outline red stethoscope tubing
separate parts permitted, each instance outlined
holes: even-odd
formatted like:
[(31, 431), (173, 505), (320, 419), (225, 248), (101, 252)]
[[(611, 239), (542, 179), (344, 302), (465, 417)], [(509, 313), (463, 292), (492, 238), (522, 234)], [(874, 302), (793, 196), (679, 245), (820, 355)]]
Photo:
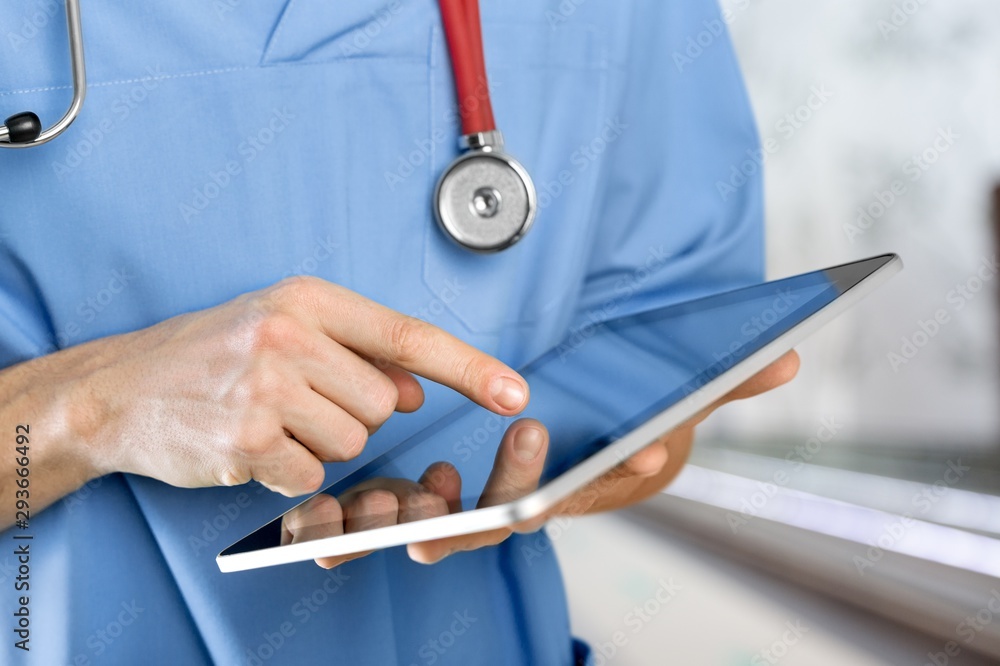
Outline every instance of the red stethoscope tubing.
[(490, 132), (496, 130), (489, 90), (484, 57), (481, 23), (478, 0), (439, 0), (444, 28), (454, 75), (463, 135)]

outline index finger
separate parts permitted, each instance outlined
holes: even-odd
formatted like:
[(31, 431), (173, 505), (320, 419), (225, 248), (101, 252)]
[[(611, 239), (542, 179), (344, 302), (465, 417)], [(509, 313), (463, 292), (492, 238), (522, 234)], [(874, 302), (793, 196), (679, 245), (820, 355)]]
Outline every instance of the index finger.
[(528, 386), (524, 379), (507, 365), (439, 328), (421, 320), (396, 312), (337, 285), (322, 282), (312, 300), (312, 310), (322, 331), (336, 341), (374, 360), (374, 365), (391, 364), (452, 388), (483, 407), (502, 415), (518, 414), (528, 403)]

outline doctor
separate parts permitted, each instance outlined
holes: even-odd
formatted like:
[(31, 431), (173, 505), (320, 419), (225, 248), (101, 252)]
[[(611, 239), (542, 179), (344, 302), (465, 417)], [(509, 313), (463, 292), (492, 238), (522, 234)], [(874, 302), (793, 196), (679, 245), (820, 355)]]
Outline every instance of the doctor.
[[(0, 463), (3, 527), (15, 521), (18, 433), (29, 441), (30, 521), (0, 535), (10, 545), (14, 535), (30, 535), (30, 652), (4, 640), (4, 663), (73, 664), (589, 664), (586, 645), (571, 640), (562, 585), (551, 548), (530, 559), (521, 554), (521, 535), (496, 534), (452, 541), (430, 552), (384, 551), (328, 569), (302, 564), (223, 576), (213, 562), (218, 550), (321, 486), (326, 471), (354, 468), (467, 398), (505, 416), (521, 411), (529, 389), (513, 369), (603, 312), (632, 313), (763, 278), (761, 185), (757, 176), (723, 200), (714, 187), (758, 142), (747, 99), (718, 8), (713, 1), (483, 1), (483, 31), (494, 106), (509, 148), (531, 173), (538, 188), (538, 219), (523, 240), (499, 254), (477, 255), (449, 240), (434, 221), (429, 200), (438, 176), (456, 155), (457, 101), (437, 3), (427, 0), (117, 3), (95, 0), (83, 8), (90, 86), (82, 115), (62, 137), (42, 147), (0, 153), (5, 196), (0, 221), (0, 434), (8, 448)], [(58, 5), (42, 2), (0, 15), (0, 104), (55, 119), (66, 106), (69, 84)], [(646, 450), (563, 508), (574, 512), (618, 509), (656, 493), (679, 471), (691, 443), (693, 423)], [(507, 433), (494, 470), (499, 490), (513, 496), (533, 489), (548, 442), (543, 424), (523, 421)], [(749, 397), (792, 378), (798, 359), (791, 354), (729, 397)], [(15, 607), (12, 556), (0, 556), (6, 609)]]

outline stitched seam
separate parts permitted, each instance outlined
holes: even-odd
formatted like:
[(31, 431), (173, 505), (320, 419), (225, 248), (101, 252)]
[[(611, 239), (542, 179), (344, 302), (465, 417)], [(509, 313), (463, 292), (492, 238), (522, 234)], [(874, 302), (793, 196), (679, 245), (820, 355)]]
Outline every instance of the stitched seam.
[[(152, 76), (93, 83), (88, 83), (87, 89), (145, 82), (213, 75), (246, 70), (255, 68), (251, 66), (220, 68), (202, 71), (158, 76)], [(64, 85), (0, 92), (0, 96), (73, 89), (71, 85)]]
[[(215, 75), (252, 70), (263, 70), (281, 67), (316, 66), (329, 65), (348, 65), (361, 58), (343, 58), (332, 60), (301, 62), (284, 62), (267, 66), (252, 65), (222, 68), (158, 76), (151, 76), (93, 83), (88, 82), (87, 89), (153, 81), (157, 81)], [(0, 97), (23, 94), (64, 90), (72, 90), (72, 85), (62, 85), (14, 90), (0, 92)], [(381, 59), (414, 64), (426, 65), (426, 59), (414, 57), (382, 56), (366, 56), (362, 59)]]

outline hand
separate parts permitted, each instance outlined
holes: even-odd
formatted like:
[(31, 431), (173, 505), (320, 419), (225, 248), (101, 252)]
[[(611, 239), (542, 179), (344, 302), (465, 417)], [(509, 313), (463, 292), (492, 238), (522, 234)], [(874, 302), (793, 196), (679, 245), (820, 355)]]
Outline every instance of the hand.
[[(418, 482), (401, 479), (378, 478), (363, 482), (336, 498), (325, 494), (317, 495), (285, 514), (282, 521), (281, 544), (285, 545), (394, 525), (461, 511), (461, 479), (455, 467), (448, 463), (440, 462), (429, 467)], [(508, 502), (524, 496), (537, 488), (546, 456), (548, 439), (544, 426), (532, 419), (521, 419), (508, 428), (497, 451), (493, 468), (477, 506), (482, 508)], [(470, 550), (500, 543), (513, 532), (509, 528), (408, 545), (408, 554), (418, 562), (433, 563), (458, 550)], [(316, 559), (316, 563), (327, 569), (370, 553), (361, 553)], [(544, 522), (544, 517), (515, 529), (536, 531)]]
[(178, 317), (141, 331), (108, 338), (66, 351), (74, 353), (71, 428), (83, 441), (94, 476), (117, 471), (146, 475), (180, 487), (242, 484), (254, 479), (282, 494), (293, 497), (318, 490), (324, 479), (323, 463), (352, 459), (362, 451), (368, 437), (395, 411), (415, 411), (423, 402), (423, 391), (411, 372), (454, 388), (478, 404), (501, 415), (517, 414), (527, 402), (527, 385), (512, 369), (435, 327), (387, 309), (348, 290), (314, 278), (293, 278), (210, 309)]
[(796, 351), (791, 351), (722, 398), (697, 414), (694, 418), (664, 436), (560, 504), (550, 515), (579, 515), (618, 509), (637, 503), (661, 491), (678, 475), (689, 456), (694, 437), (694, 428), (720, 407), (732, 401), (750, 398), (772, 390), (792, 380), (798, 372), (800, 360)]
[[(799, 367), (799, 356), (790, 352), (776, 362), (706, 409), (679, 428), (666, 435), (539, 517), (507, 528), (407, 545), (408, 553), (417, 563), (435, 563), (456, 552), (472, 550), (498, 544), (515, 532), (534, 532), (555, 515), (578, 515), (621, 508), (640, 501), (661, 490), (678, 474), (689, 454), (695, 426), (726, 402), (752, 397), (773, 389), (793, 379)], [(396, 479), (377, 479), (365, 482), (336, 498), (326, 495), (318, 495), (285, 515), (282, 527), (282, 545), (360, 531), (454, 513), (461, 510), (461, 479), (453, 466), (443, 462), (430, 466), (418, 482)], [(482, 508), (513, 501), (537, 489), (549, 443), (548, 432), (542, 424), (532, 419), (523, 419), (512, 424), (505, 434), (496, 455), (494, 466), (477, 507)], [(330, 568), (369, 553), (316, 559), (320, 566)]]
[[(662, 490), (680, 471), (687, 459), (693, 439), (694, 427), (722, 405), (732, 401), (752, 397), (773, 389), (792, 380), (798, 371), (799, 357), (793, 350), (678, 428), (669, 433), (573, 495), (542, 516), (507, 529), (410, 545), (408, 550), (412, 558), (419, 562), (434, 563), (452, 553), (500, 543), (514, 532), (526, 533), (537, 530), (549, 519), (558, 515), (577, 515), (617, 509), (636, 503)], [(509, 501), (525, 495), (536, 489), (542, 469), (543, 456), (535, 463), (519, 465), (512, 455), (509, 430), (497, 455), (497, 461), (490, 482), (496, 477), (509, 480), (497, 483), (499, 498), (486, 500), (484, 506)], [(548, 451), (548, 433), (540, 423), (526, 419), (519, 422), (534, 425), (543, 435), (540, 451)]]

